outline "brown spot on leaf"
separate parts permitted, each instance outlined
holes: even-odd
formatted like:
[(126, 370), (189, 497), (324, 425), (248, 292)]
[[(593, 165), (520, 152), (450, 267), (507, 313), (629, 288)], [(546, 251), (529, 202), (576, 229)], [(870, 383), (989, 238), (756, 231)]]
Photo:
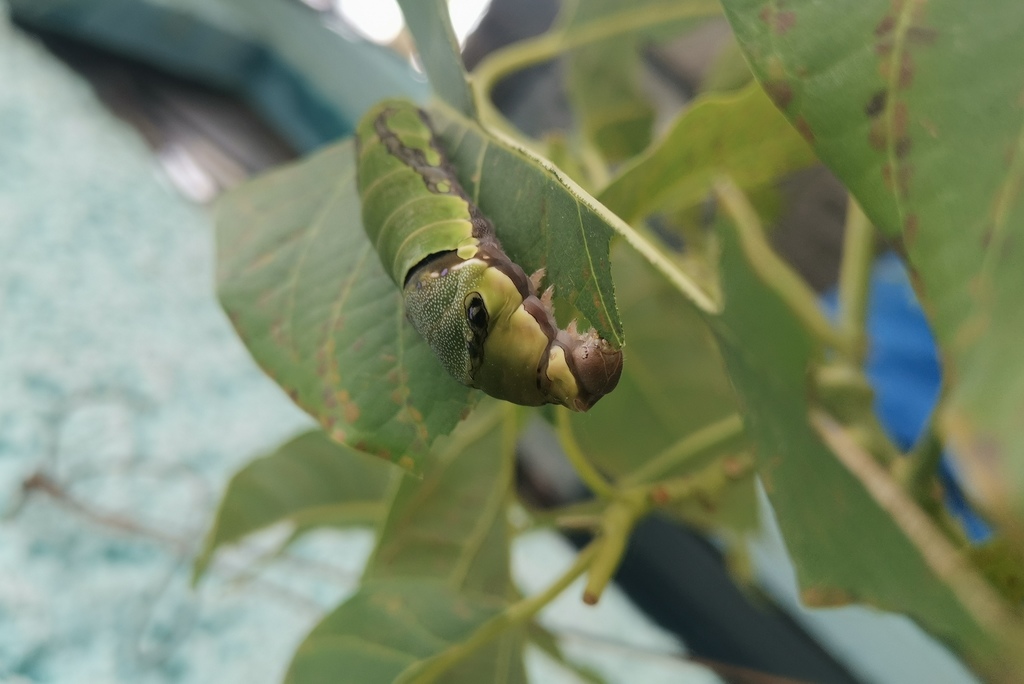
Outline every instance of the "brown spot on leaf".
[(815, 144), (816, 140), (815, 136), (807, 120), (801, 115), (796, 118), (794, 125), (797, 130), (808, 143), (812, 145)]
[(883, 119), (875, 119), (869, 129), (869, 143), (871, 147), (877, 151), (881, 152), (886, 150), (888, 143), (888, 133), (887, 128)]
[(994, 234), (994, 225), (989, 224), (982, 233), (980, 240), (981, 245), (984, 249), (988, 249), (992, 242)]
[(884, 89), (881, 89), (874, 93), (865, 107), (865, 113), (871, 118), (878, 116), (885, 108), (887, 96)]
[(911, 147), (911, 140), (907, 135), (897, 140), (894, 150), (895, 154), (898, 159), (903, 159), (909, 154)]
[(400, 458), (397, 462), (398, 466), (406, 470), (412, 470), (415, 464), (413, 459), (410, 456), (406, 455)]
[(916, 241), (919, 225), (919, 220), (917, 214), (909, 214), (905, 219), (903, 228), (904, 236), (904, 240), (909, 248), (912, 243)]
[(777, 107), (784, 110), (788, 107), (793, 98), (793, 90), (789, 83), (779, 80), (765, 81), (763, 87), (770, 98)]
[(746, 475), (749, 470), (749, 466), (747, 462), (740, 458), (736, 457), (727, 457), (722, 462), (722, 468), (725, 475), (731, 479), (738, 479)]
[(914, 65), (913, 60), (909, 52), (903, 52), (901, 59), (897, 84), (900, 89), (904, 89), (909, 88), (912, 83), (914, 75)]
[(897, 139), (901, 138), (907, 135), (907, 124), (908, 116), (906, 103), (901, 101), (895, 104), (893, 112), (893, 120), (892, 124), (893, 132)]
[(875, 35), (880, 38), (891, 34), (895, 26), (896, 21), (894, 16), (891, 14), (886, 14), (876, 27), (874, 31)]
[(789, 10), (785, 11), (779, 11), (775, 13), (771, 26), (773, 31), (778, 35), (783, 35), (796, 24), (797, 16), (794, 11)]
[(909, 193), (909, 187), (912, 176), (912, 165), (908, 164), (898, 164), (894, 172), (891, 164), (887, 163), (882, 168), (883, 181), (887, 189), (900, 198), (905, 198)]
[(780, 36), (794, 27), (797, 22), (797, 12), (790, 9), (779, 9), (769, 6), (761, 10), (757, 15), (772, 31)]
[(345, 431), (339, 428), (334, 428), (329, 432), (331, 439), (339, 443), (346, 443), (347, 437)]
[(652, 503), (656, 505), (665, 505), (672, 499), (664, 486), (656, 485), (649, 491), (649, 497)]
[(288, 396), (292, 399), (292, 401), (298, 404), (300, 400), (298, 390), (294, 389), (288, 389), (287, 392)]

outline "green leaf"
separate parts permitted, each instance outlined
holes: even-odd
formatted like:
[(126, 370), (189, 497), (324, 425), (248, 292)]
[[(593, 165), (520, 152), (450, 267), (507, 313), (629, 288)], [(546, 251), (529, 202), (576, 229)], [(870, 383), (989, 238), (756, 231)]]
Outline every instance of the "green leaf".
[(623, 169), (613, 181), (598, 194), (598, 199), (628, 222), (635, 222), (655, 212), (671, 212), (696, 205), (707, 198), (713, 178), (727, 172), (740, 187), (756, 188), (767, 184), (787, 173), (810, 165), (816, 161), (813, 151), (779, 112), (756, 83), (735, 94), (715, 93), (701, 96), (675, 120), (666, 135), (642, 156)]
[(469, 117), (475, 117), (476, 110), (467, 80), (459, 46), (452, 26), (446, 0), (399, 0), (408, 27), (414, 38), (421, 61), (437, 96), (458, 112)]
[[(557, 294), (571, 304), (595, 327), (599, 334), (617, 346), (623, 343), (622, 327), (616, 308), (609, 256), (609, 242), (615, 231), (592, 198), (553, 167), (548, 161), (489, 134), (475, 124), (436, 103), (429, 111), (463, 186), (469, 195), (495, 224), (498, 235), (507, 254), (529, 274), (539, 268), (546, 268), (546, 283), (555, 285)], [(563, 327), (567, 322), (567, 311), (558, 311)]]
[[(471, 635), (483, 622), (501, 613), (515, 596), (509, 574), (510, 531), (506, 515), (511, 492), (514, 460), (515, 407), (491, 400), (438, 446), (421, 481), (407, 476), (401, 484), (358, 592), (315, 627), (296, 653), (287, 680), (292, 683), (335, 682), (343, 672), (345, 680), (367, 684), (388, 683)], [(526, 681), (522, 658), (525, 630), (516, 627), (445, 674), (444, 682), (459, 684), (499, 681), (513, 683)]]
[(437, 436), (450, 432), (479, 395), (453, 380), (404, 317), (400, 293), (385, 273), (362, 228), (355, 177), (353, 144), (347, 140), (299, 164), (289, 166), (249, 183), (226, 196), (219, 205), (217, 217), (218, 291), (222, 304), (255, 359), (298, 404), (317, 419), (333, 440), (415, 469)]
[(619, 162), (640, 152), (650, 143), (655, 112), (640, 87), (642, 67), (637, 45), (632, 41), (613, 39), (574, 50), (568, 58), (567, 90), (576, 116), (580, 121), (582, 133), (592, 141), (609, 162)]
[(567, 90), (584, 135), (592, 140), (610, 162), (617, 162), (637, 154), (650, 143), (655, 110), (640, 86), (642, 73), (641, 52), (652, 39), (678, 34), (694, 20), (689, 16), (672, 21), (671, 16), (680, 9), (696, 8), (704, 4), (698, 0), (646, 0), (623, 3), (619, 0), (576, 0), (564, 3), (558, 19), (558, 28), (570, 41), (574, 34), (590, 31), (604, 23), (628, 22), (634, 17), (657, 16), (658, 20), (575, 50), (568, 57)]
[(981, 663), (992, 657), (995, 645), (897, 525), (840, 462), (810, 424), (806, 372), (818, 351), (814, 342), (789, 309), (758, 277), (742, 253), (733, 227), (723, 229), (722, 288), (726, 307), (713, 324), (733, 383), (739, 395), (750, 436), (754, 441), (759, 471), (796, 568), (804, 602), (810, 605), (839, 605), (854, 601), (909, 614), (924, 627)]
[[(335, 684), (339, 682), (366, 684), (392, 684), (408, 669), (450, 646), (465, 639), (482, 623), (502, 611), (505, 602), (493, 597), (455, 590), (445, 582), (431, 579), (407, 578), (400, 580), (370, 581), (316, 627), (297, 650), (285, 680), (289, 684)], [(522, 636), (514, 635), (480, 651), (445, 675), (444, 682), (452, 684), (477, 684), (485, 682), (527, 683), (521, 655)], [(510, 653), (512, 649), (520, 651), (515, 657)]]
[[(735, 414), (738, 408), (719, 351), (705, 321), (684, 296), (658, 275), (631, 249), (617, 249), (614, 254), (614, 271), (624, 322), (631, 334), (619, 386), (588, 412), (571, 416), (574, 432), (587, 457), (604, 472), (616, 480), (634, 476), (661, 462), (695, 431)], [(756, 508), (752, 478), (747, 478), (742, 484), (732, 488), (742, 492), (711, 511), (689, 506), (683, 508), (689, 521), (699, 524), (718, 522), (744, 528), (754, 522)], [(710, 459), (745, 448), (745, 439), (740, 435), (717, 450), (676, 464), (668, 470), (659, 469), (656, 479), (686, 475), (708, 465)]]
[(1020, 228), (1024, 223), (1024, 128), (1024, 72), (1017, 67), (1024, 61), (1024, 5), (1016, 0), (994, 0), (968, 12), (957, 0), (906, 1), (874, 0), (838, 5), (807, 0), (795, 0), (783, 6), (764, 0), (724, 0), (728, 16), (759, 80), (777, 104), (814, 145), (821, 159), (846, 183), (872, 221), (890, 237), (901, 236), (946, 363), (944, 379), (950, 395), (941, 408), (939, 424), (961, 460), (972, 488), (995, 514), (1015, 527), (1018, 541), (1024, 537), (1024, 441), (1020, 437), (1020, 397), (1024, 395), (1024, 363), (1018, 349), (1024, 336), (1024, 311), (1019, 301), (1024, 265)]
[(366, 571), (366, 578), (387, 579), (406, 577), (427, 577), (446, 581), (453, 586), (504, 597), (509, 593), (508, 564), (509, 531), (505, 516), (511, 480), (511, 453), (500, 428), (503, 411), (516, 411), (511, 405), (489, 401), (455, 432), (438, 445), (437, 456), (421, 479), (407, 478), (402, 481), (380, 533), (380, 539)]
[(211, 528), (194, 566), (194, 581), (198, 581), (218, 548), (237, 541), (251, 533), (283, 521), (293, 522), (299, 532), (318, 526), (373, 524), (383, 518), (387, 509), (384, 499), (394, 472), (385, 464), (333, 442), (319, 430), (301, 434), (285, 443), (272, 453), (252, 461), (232, 477), (221, 500)]

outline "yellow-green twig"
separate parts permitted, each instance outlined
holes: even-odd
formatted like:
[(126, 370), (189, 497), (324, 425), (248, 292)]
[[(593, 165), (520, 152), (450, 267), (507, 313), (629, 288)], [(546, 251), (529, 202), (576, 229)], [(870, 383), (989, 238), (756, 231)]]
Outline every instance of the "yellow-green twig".
[(661, 482), (651, 487), (648, 496), (655, 505), (662, 505), (699, 497), (709, 498), (717, 495), (728, 485), (750, 473), (754, 467), (754, 459), (749, 454), (718, 460), (694, 474)]
[(861, 484), (874, 500), (890, 517), (938, 578), (946, 584), (963, 607), (977, 623), (1005, 647), (1002, 655), (1007, 658), (1006, 664), (1018, 673), (1024, 661), (1019, 645), (1024, 642), (1024, 622), (975, 571), (964, 557), (878, 463), (862, 449), (841, 425), (823, 411), (812, 409), (809, 418), (811, 424), (840, 461)]
[(652, 482), (668, 476), (681, 465), (707, 452), (721, 448), (726, 448), (739, 441), (745, 432), (741, 417), (736, 413), (689, 434), (664, 450), (621, 481), (623, 486), (629, 486)]
[(852, 195), (849, 196), (839, 283), (839, 327), (841, 334), (847, 338), (854, 357), (850, 360), (858, 366), (862, 364), (866, 350), (866, 333), (865, 328), (871, 270), (874, 252), (874, 228)]
[(646, 492), (620, 492), (619, 496), (609, 504), (603, 515), (600, 533), (596, 541), (597, 547), (596, 554), (590, 568), (582, 600), (590, 606), (597, 603), (621, 562), (630, 536), (638, 521), (650, 511), (651, 504)]
[(613, 499), (617, 493), (615, 489), (607, 480), (587, 459), (575, 437), (568, 412), (564, 410), (556, 410), (556, 428), (560, 443), (575, 471), (596, 496), (606, 499)]
[(454, 644), (430, 659), (418, 664), (401, 675), (396, 681), (406, 684), (428, 684), (435, 681), (441, 675), (475, 651), (511, 628), (524, 623), (554, 599), (590, 566), (597, 550), (597, 543), (593, 542), (579, 553), (572, 566), (545, 590), (540, 593), (517, 602), (499, 614), (485, 622), (465, 640)]

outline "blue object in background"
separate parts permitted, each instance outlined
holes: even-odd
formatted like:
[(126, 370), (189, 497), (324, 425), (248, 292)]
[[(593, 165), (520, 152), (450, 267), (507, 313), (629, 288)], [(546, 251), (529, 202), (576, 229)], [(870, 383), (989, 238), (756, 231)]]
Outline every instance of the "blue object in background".
[[(926, 428), (939, 397), (941, 382), (941, 368), (935, 340), (911, 285), (902, 261), (895, 253), (889, 252), (877, 258), (871, 277), (867, 326), (869, 349), (865, 371), (875, 392), (875, 411), (886, 431), (900, 449), (907, 450), (913, 446)], [(960, 520), (968, 537), (976, 543), (985, 541), (991, 534), (990, 528), (970, 507), (959, 484), (954, 463), (947, 453), (941, 461), (940, 478), (944, 487), (947, 508)], [(822, 304), (830, 316), (838, 312), (838, 291), (834, 288), (823, 295)]]

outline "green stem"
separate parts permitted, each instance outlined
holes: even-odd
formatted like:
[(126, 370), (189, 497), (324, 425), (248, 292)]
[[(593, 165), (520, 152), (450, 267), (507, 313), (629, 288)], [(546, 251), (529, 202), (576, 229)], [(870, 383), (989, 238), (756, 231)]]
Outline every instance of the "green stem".
[(576, 579), (584, 573), (592, 562), (597, 550), (598, 544), (593, 542), (578, 554), (572, 566), (543, 592), (515, 603), (498, 615), (485, 622), (465, 640), (454, 644), (440, 653), (403, 674), (395, 681), (407, 684), (429, 684), (478, 649), (499, 636), (504, 632), (529, 620), (563, 591)]
[(591, 605), (596, 603), (611, 580), (623, 557), (630, 537), (637, 523), (656, 506), (664, 506), (688, 499), (701, 497), (709, 501), (714, 499), (731, 483), (742, 478), (754, 468), (753, 458), (748, 455), (718, 459), (691, 475), (672, 479), (650, 485), (640, 485), (620, 490), (615, 498), (604, 511), (598, 540), (600, 545), (590, 569), (583, 597), (584, 602)]
[(1006, 672), (1020, 672), (1024, 664), (1024, 654), (1019, 647), (1024, 641), (1024, 622), (1014, 606), (1009, 606), (981, 576), (895, 481), (867, 452), (863, 450), (840, 424), (823, 411), (812, 409), (809, 415), (810, 423), (844, 466), (857, 479), (879, 507), (886, 512), (905, 537), (916, 549), (929, 568), (950, 590), (975, 623), (1004, 647), (1002, 654), (1013, 669)]
[(709, 499), (716, 496), (731, 483), (742, 478), (754, 469), (754, 459), (749, 454), (732, 458), (720, 459), (691, 475), (663, 481), (651, 486), (648, 495), (653, 504), (661, 506), (703, 496)]
[(845, 336), (855, 356), (852, 360), (858, 367), (863, 363), (867, 345), (865, 327), (871, 270), (874, 252), (874, 228), (852, 195), (849, 196), (839, 283), (840, 320), (839, 327), (841, 334)]
[(793, 269), (777, 256), (766, 239), (760, 219), (743, 192), (727, 177), (720, 177), (714, 185), (715, 194), (736, 228), (743, 251), (756, 275), (781, 298), (808, 331), (821, 342), (849, 355), (850, 351), (847, 339), (834, 328), (819, 308), (815, 294)]
[(589, 571), (583, 595), (584, 604), (593, 605), (597, 603), (621, 562), (632, 532), (638, 521), (650, 511), (652, 504), (646, 491), (621, 492), (617, 499), (611, 502), (603, 514), (601, 530), (597, 539), (597, 551)]
[(622, 486), (631, 486), (655, 481), (667, 476), (687, 462), (710, 451), (726, 447), (745, 433), (742, 418), (736, 413), (687, 435), (673, 444), (622, 480)]
[(606, 479), (587, 459), (579, 445), (573, 432), (568, 412), (564, 410), (556, 410), (556, 428), (560, 443), (575, 471), (596, 496), (605, 499), (612, 499), (616, 497), (617, 491)]
[(491, 102), (490, 94), (494, 87), (503, 77), (527, 67), (547, 61), (559, 55), (577, 48), (621, 35), (683, 19), (716, 16), (722, 14), (719, 2), (706, 1), (687, 3), (668, 8), (663, 5), (651, 6), (614, 14), (573, 28), (550, 31), (535, 38), (515, 43), (490, 55), (474, 69), (471, 82), (481, 119), (486, 123), (498, 122), (499, 127), (508, 130), (510, 126)]

